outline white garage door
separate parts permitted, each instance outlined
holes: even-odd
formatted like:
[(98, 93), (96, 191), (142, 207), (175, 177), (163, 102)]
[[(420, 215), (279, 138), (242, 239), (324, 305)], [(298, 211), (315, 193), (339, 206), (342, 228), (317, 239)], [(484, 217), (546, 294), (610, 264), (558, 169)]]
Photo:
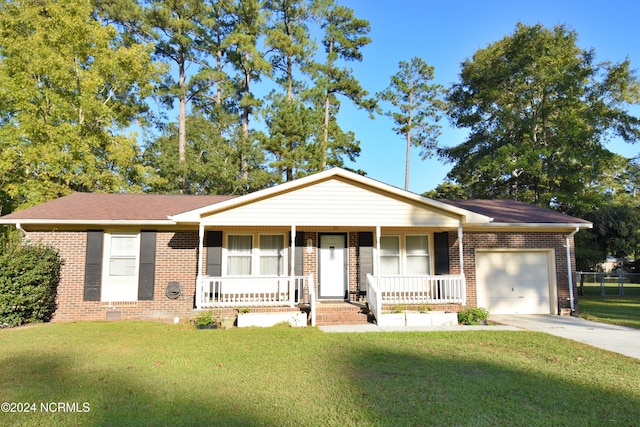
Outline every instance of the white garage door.
[(550, 252), (532, 251), (477, 251), (476, 256), (476, 277), (478, 306), (486, 308), (493, 314), (551, 314), (550, 298), (551, 262)]

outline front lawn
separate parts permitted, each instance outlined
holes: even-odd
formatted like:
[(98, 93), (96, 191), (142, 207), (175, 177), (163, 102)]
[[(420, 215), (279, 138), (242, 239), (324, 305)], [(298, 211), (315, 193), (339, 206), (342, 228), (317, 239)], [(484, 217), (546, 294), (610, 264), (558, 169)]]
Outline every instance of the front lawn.
[(627, 326), (640, 329), (640, 285), (636, 284), (625, 284), (624, 289), (624, 296), (616, 296), (619, 292), (619, 288), (613, 284), (608, 284), (605, 287), (605, 296), (601, 296), (601, 290), (599, 284), (585, 284), (584, 289), (585, 295), (579, 297), (580, 316), (590, 320)]
[[(39, 325), (0, 332), (0, 402), (36, 404), (34, 413), (0, 413), (0, 425), (105, 425), (122, 426), (199, 425), (348, 426), (463, 425), (592, 426), (637, 425), (640, 415), (640, 361), (540, 333), (489, 331), (413, 333), (327, 334), (313, 328), (278, 327), (265, 329), (194, 330), (190, 326), (140, 322), (112, 322)], [(68, 411), (44, 412), (40, 405), (51, 409), (51, 402), (69, 403)]]

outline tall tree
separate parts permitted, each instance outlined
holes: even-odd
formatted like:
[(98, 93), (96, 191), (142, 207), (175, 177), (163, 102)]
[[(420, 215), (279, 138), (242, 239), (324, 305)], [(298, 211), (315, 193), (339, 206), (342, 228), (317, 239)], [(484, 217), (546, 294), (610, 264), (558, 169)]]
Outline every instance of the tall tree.
[[(198, 0), (171, 0), (167, 1), (149, 0), (106, 0), (97, 4), (102, 14), (120, 25), (130, 38), (153, 44), (155, 57), (168, 65), (162, 84), (157, 86), (155, 94), (167, 108), (173, 108), (174, 101), (178, 101), (177, 133), (178, 163), (182, 164), (186, 163), (186, 127), (189, 102), (208, 96), (211, 89), (225, 77), (220, 70), (210, 65), (211, 58), (221, 53), (220, 40), (213, 30), (220, 30), (222, 25), (218, 21), (224, 22), (225, 16), (229, 14), (225, 2), (214, 2)], [(185, 182), (186, 178), (181, 175), (178, 182)], [(186, 171), (184, 166), (173, 169)]]
[(92, 17), (93, 7), (89, 0), (18, 0), (3, 2), (0, 6), (0, 171), (0, 182), (5, 199), (2, 203), (12, 208), (30, 206), (75, 191), (141, 191), (150, 173), (142, 165), (135, 135), (125, 131), (137, 120), (141, 125), (148, 106), (143, 102), (160, 70), (152, 63), (150, 47), (140, 44), (124, 45), (113, 27), (101, 24)]
[(310, 146), (314, 134), (313, 127), (313, 111), (304, 104), (304, 87), (302, 68), (311, 56), (314, 48), (309, 32), (308, 23), (310, 16), (305, 0), (270, 0), (265, 2), (267, 21), (267, 34), (265, 43), (268, 50), (274, 78), (279, 87), (268, 96), (270, 103), (264, 112), (265, 120), (269, 133), (262, 146), (274, 159), (269, 166), (276, 168), (285, 181), (290, 181), (306, 173), (309, 169), (309, 157), (312, 151)]
[(250, 127), (250, 120), (262, 103), (260, 99), (255, 97), (252, 85), (260, 81), (263, 76), (271, 74), (271, 65), (265, 58), (265, 53), (258, 48), (258, 40), (265, 35), (266, 27), (264, 13), (261, 0), (237, 0), (233, 10), (234, 28), (225, 41), (224, 46), (232, 64), (237, 71), (235, 82), (242, 131), (238, 145), (241, 151), (241, 168), (240, 179), (249, 182), (249, 155), (255, 148), (259, 135), (252, 135)]
[[(342, 132), (335, 121), (340, 105), (337, 96), (342, 95), (359, 107), (364, 108), (371, 113), (375, 110), (376, 104), (373, 99), (367, 98), (368, 92), (362, 88), (358, 80), (354, 77), (351, 69), (340, 66), (340, 61), (362, 61), (363, 57), (361, 49), (370, 43), (371, 39), (367, 35), (370, 31), (370, 24), (367, 20), (356, 18), (352, 9), (339, 5), (333, 0), (314, 0), (312, 6), (313, 12), (319, 21), (323, 32), (322, 41), (325, 51), (324, 63), (316, 62), (309, 65), (315, 78), (315, 90), (321, 102), (324, 113), (320, 148), (321, 154), (320, 169), (326, 169), (328, 152), (332, 149), (330, 139), (334, 140), (334, 152), (348, 151), (352, 153), (359, 152), (358, 141), (347, 139), (351, 134)], [(347, 143), (353, 147), (339, 146), (338, 143)]]
[(470, 130), (467, 140), (455, 147), (440, 149), (440, 155), (454, 164), (449, 177), (467, 188), (472, 197), (490, 197), (513, 198), (546, 206), (552, 205), (564, 211), (578, 214), (588, 209), (583, 202), (586, 184), (597, 180), (612, 154), (603, 146), (608, 136), (617, 135), (630, 142), (636, 141), (640, 135), (640, 120), (627, 112), (629, 104), (638, 102), (638, 82), (628, 62), (595, 64), (593, 51), (580, 49), (576, 44), (577, 34), (562, 25), (549, 29), (539, 25), (530, 26), (518, 24), (514, 33), (478, 51), (463, 63), (459, 82), (453, 85), (448, 94), (450, 118), (456, 126)]
[(409, 62), (400, 60), (398, 73), (392, 76), (390, 84), (386, 89), (378, 94), (378, 98), (390, 103), (394, 107), (384, 113), (393, 119), (396, 126), (393, 130), (404, 137), (406, 142), (405, 190), (409, 190), (410, 168), (410, 154), (412, 146), (421, 147), (421, 155), (423, 159), (431, 156), (436, 148), (441, 126), (437, 125), (444, 110), (444, 103), (441, 98), (443, 90), (440, 85), (430, 83), (434, 77), (434, 68), (418, 57), (414, 57)]

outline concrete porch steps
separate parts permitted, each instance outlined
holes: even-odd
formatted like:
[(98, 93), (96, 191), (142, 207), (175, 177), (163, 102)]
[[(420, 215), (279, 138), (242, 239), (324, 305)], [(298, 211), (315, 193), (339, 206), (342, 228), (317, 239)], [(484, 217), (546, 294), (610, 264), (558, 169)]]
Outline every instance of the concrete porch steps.
[(341, 325), (351, 325), (364, 324), (368, 323), (368, 319), (367, 314), (359, 312), (366, 306), (362, 304), (343, 302), (326, 302), (320, 301), (316, 306), (316, 323), (318, 326)]

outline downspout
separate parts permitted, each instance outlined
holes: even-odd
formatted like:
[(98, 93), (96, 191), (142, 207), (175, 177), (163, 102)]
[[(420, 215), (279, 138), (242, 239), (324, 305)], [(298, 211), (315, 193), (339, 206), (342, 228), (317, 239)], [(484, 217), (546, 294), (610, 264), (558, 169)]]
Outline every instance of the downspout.
[(568, 272), (569, 292), (570, 308), (572, 314), (575, 310), (575, 306), (573, 288), (572, 267), (570, 249), (570, 239), (580, 230), (577, 226), (576, 229), (566, 236), (566, 241), (565, 245), (567, 258)]
[(28, 241), (28, 235), (26, 231), (22, 228), (20, 223), (19, 222), (15, 224), (16, 229), (21, 233), (23, 238), (27, 241)]

